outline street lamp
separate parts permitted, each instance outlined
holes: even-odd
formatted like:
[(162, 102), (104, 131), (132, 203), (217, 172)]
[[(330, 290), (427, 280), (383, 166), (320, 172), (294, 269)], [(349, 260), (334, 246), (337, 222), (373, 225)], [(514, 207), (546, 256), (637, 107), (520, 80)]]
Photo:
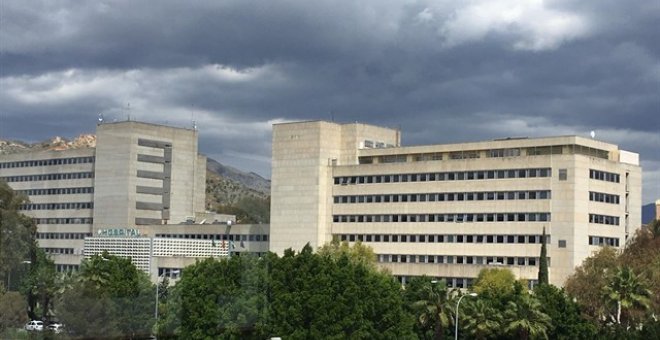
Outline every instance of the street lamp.
[(455, 339), (458, 340), (458, 326), (459, 316), (458, 311), (461, 300), (466, 296), (470, 296), (475, 297), (479, 294), (476, 293), (468, 293), (470, 294), (463, 295), (460, 297), (457, 303), (456, 307), (456, 311), (455, 330)]

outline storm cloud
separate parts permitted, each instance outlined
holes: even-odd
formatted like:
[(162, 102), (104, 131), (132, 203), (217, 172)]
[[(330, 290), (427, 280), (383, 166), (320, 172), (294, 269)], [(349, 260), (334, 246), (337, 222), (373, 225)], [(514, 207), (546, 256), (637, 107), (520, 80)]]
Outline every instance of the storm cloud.
[(56, 135), (71, 137), (93, 130), (98, 113), (109, 119), (134, 119), (189, 127), (195, 121), (201, 133), (200, 150), (218, 161), (270, 177), (270, 125), (275, 122), (322, 119), (343, 122), (358, 121), (402, 129), (404, 145), (485, 140), (509, 136), (584, 135), (595, 129), (597, 138), (640, 153), (644, 170), (644, 204), (660, 197), (660, 2), (648, 0), (543, 1), (539, 0), (403, 1), (87, 1), (0, 1), (0, 138), (36, 141)]

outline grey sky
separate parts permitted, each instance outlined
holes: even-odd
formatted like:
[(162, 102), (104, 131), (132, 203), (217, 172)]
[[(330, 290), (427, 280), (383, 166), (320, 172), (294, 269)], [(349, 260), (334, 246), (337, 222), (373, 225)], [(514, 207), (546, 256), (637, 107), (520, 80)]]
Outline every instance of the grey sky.
[(69, 137), (93, 131), (98, 112), (108, 119), (125, 119), (129, 113), (133, 119), (184, 126), (196, 120), (201, 132), (201, 151), (218, 161), (270, 177), (270, 124), (281, 121), (323, 119), (347, 122), (356, 121), (401, 128), (405, 145), (483, 140), (508, 136), (585, 135), (596, 129), (597, 138), (640, 153), (644, 169), (644, 204), (660, 197), (660, 0), (586, 0), (356, 1), (42, 1), (0, 0), (0, 138), (34, 141), (57, 135)]

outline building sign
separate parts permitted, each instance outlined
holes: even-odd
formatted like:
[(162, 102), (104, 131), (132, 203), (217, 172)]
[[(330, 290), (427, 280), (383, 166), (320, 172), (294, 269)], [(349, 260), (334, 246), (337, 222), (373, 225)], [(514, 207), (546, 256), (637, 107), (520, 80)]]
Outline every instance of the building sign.
[(106, 229), (100, 229), (96, 232), (98, 237), (140, 237), (140, 230), (135, 228), (108, 228)]

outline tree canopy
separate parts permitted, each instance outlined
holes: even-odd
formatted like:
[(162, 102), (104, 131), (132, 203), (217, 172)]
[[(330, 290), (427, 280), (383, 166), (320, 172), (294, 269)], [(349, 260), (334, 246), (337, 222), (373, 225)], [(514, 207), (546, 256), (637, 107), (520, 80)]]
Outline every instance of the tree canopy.
[(350, 249), (344, 247), (330, 248), (314, 254), (309, 244), (298, 253), (288, 250), (282, 258), (272, 253), (262, 258), (243, 256), (220, 260), (207, 259), (185, 269), (179, 283), (174, 288), (173, 295), (181, 297), (168, 300), (180, 306), (167, 307), (179, 317), (165, 316), (165, 320), (180, 325), (164, 324), (162, 329), (174, 329), (174, 335), (185, 338), (261, 339), (276, 336), (285, 336), (290, 339), (305, 339), (320, 338), (339, 339), (406, 338), (412, 336), (412, 318), (405, 311), (400, 285), (385, 273), (378, 271), (361, 256), (351, 256), (363, 252), (359, 247)]

